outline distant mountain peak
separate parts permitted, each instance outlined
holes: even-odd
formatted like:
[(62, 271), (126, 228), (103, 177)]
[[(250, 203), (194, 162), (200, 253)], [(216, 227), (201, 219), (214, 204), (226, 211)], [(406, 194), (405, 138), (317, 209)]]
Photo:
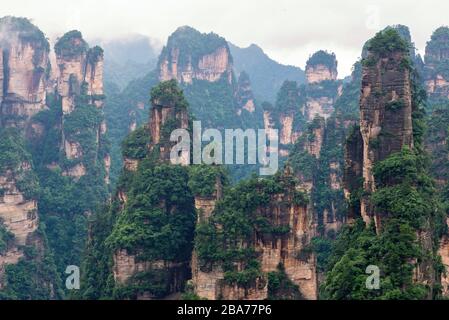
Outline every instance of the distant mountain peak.
[(234, 62), (234, 66), (237, 73), (244, 71), (250, 76), (252, 83), (252, 87), (255, 97), (260, 101), (267, 101), (274, 102), (277, 93), (280, 89), (285, 80), (297, 81), (300, 85), (305, 82), (305, 76), (304, 71), (297, 67), (282, 64), (272, 59), (264, 52), (262, 48), (254, 43), (245, 48), (240, 47), (228, 42)]
[(158, 68), (160, 80), (176, 79), (180, 82), (185, 83), (192, 83), (193, 79), (202, 80), (206, 80), (210, 82), (215, 82), (221, 79), (223, 75), (230, 84), (233, 78), (232, 71), (232, 57), (226, 40), (222, 37), (214, 33), (202, 33), (188, 26), (184, 26), (177, 29), (168, 39), (167, 44), (164, 48), (159, 58)]

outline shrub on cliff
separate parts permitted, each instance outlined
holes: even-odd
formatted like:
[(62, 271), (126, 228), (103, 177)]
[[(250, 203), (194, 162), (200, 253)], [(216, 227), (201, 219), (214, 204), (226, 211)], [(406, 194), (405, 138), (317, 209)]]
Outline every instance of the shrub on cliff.
[(384, 56), (390, 53), (399, 51), (400, 52), (408, 52), (409, 48), (409, 44), (402, 38), (398, 31), (393, 28), (389, 27), (384, 30), (379, 32), (368, 42), (367, 47), (368, 51), (372, 53), (377, 55)]
[(327, 51), (319, 50), (311, 56), (308, 60), (306, 65), (307, 67), (311, 67), (319, 65), (323, 65), (327, 67), (332, 70), (336, 70), (337, 66), (336, 54), (332, 53), (328, 53)]
[(156, 86), (151, 89), (151, 101), (153, 105), (172, 106), (178, 108), (187, 108), (189, 104), (185, 98), (182, 89), (178, 85), (176, 80), (171, 80), (163, 82)]
[(83, 38), (81, 32), (77, 30), (72, 30), (63, 35), (61, 38), (59, 38), (54, 47), (56, 54), (63, 57), (70, 58), (76, 57), (76, 56), (87, 53), (88, 49), (88, 44)]

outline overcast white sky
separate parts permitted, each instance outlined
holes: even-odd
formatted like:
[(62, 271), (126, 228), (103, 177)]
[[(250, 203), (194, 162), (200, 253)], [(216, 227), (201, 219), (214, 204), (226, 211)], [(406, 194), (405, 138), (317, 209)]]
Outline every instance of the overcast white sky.
[(81, 30), (87, 39), (122, 37), (128, 34), (137, 33), (149, 36), (164, 44), (168, 36), (179, 26), (189, 25), (203, 32), (214, 31), (239, 46), (247, 46), (253, 43), (258, 44), (273, 58), (282, 63), (303, 67), (310, 54), (319, 49), (325, 49), (335, 52), (339, 61), (339, 71), (341, 77), (349, 74), (353, 63), (360, 55), (362, 44), (380, 29), (389, 24), (404, 24), (409, 26), (415, 43), (419, 53), (424, 54), (425, 44), (434, 29), (440, 26), (449, 24), (449, 1), (439, 0), (416, 1), (400, 0), (365, 1), (359, 0), (184, 0), (7, 0), (2, 0), (0, 8), (0, 16), (5, 15), (23, 16), (31, 18), (51, 39), (73, 29)]

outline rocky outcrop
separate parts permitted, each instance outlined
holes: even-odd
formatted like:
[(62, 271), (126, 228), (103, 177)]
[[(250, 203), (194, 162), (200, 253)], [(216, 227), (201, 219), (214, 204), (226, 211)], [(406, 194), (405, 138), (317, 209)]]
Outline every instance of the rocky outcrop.
[[(0, 168), (0, 223), (15, 239), (0, 256), (0, 274), (5, 264), (16, 263), (24, 255), (18, 268), (36, 268), (35, 277), (31, 279), (34, 287), (30, 289), (30, 296), (35, 292), (41, 299), (45, 289), (50, 297), (61, 297), (53, 259), (47, 252), (54, 238), (47, 243), (45, 229), (39, 230), (38, 209), (47, 213), (60, 215), (61, 221), (69, 225), (66, 219), (78, 219), (77, 212), (71, 212), (70, 217), (62, 216), (61, 210), (52, 208), (54, 199), (50, 196), (45, 206), (38, 206), (37, 199), (40, 183), (46, 190), (72, 183), (62, 178), (55, 186), (39, 176), (40, 182), (33, 171), (33, 161), (40, 173), (49, 168), (53, 173), (73, 177), (73, 182), (78, 183), (80, 179), (95, 170), (95, 176), (85, 185), (99, 191), (98, 196), (108, 193), (104, 184), (109, 180), (110, 159), (107, 152), (106, 125), (102, 118), (103, 94), (103, 51), (97, 47), (89, 49), (79, 32), (70, 32), (57, 41), (54, 55), (44, 34), (26, 18), (5, 17), (0, 19), (0, 117), (2, 157)], [(70, 240), (64, 239), (68, 248), (76, 247)], [(68, 191), (64, 196), (64, 202), (73, 195)], [(28, 249), (36, 249), (36, 254), (26, 254)], [(81, 112), (74, 113), (77, 107), (82, 108)]]
[[(313, 215), (307, 210), (307, 206), (303, 206), (295, 205), (293, 200), (287, 190), (286, 194), (278, 195), (270, 205), (268, 209), (273, 212), (273, 220), (281, 223), (284, 222), (288, 223), (291, 231), (287, 236), (276, 239), (267, 239), (263, 237), (257, 238), (256, 243), (256, 251), (261, 253), (262, 272), (275, 272), (280, 262), (284, 265), (286, 274), (293, 283), (297, 284), (303, 297), (308, 300), (313, 300), (317, 299), (318, 293), (316, 271), (316, 258), (314, 254), (307, 252), (307, 248), (310, 244), (313, 237), (315, 236)], [(288, 203), (287, 207), (283, 203)], [(267, 209), (260, 209), (263, 211)]]
[(335, 92), (332, 93), (331, 96), (325, 96), (326, 93), (323, 92), (323, 96), (317, 97), (308, 97), (307, 100), (305, 110), (305, 116), (308, 121), (313, 121), (314, 118), (318, 116), (327, 119), (330, 117), (334, 110), (334, 104), (337, 97)]
[(39, 223), (37, 207), (37, 201), (29, 196), (27, 197), (18, 187), (18, 179), (23, 179), (24, 176), (30, 173), (32, 169), (30, 163), (26, 162), (21, 162), (17, 168), (4, 171), (0, 177), (0, 188), (1, 192), (0, 199), (0, 222), (13, 236), (13, 242), (9, 243), (5, 251), (0, 253), (0, 289), (2, 286), (2, 277), (6, 266), (10, 264), (16, 264), (24, 255), (22, 247), (33, 244), (33, 239), (37, 230)]
[[(139, 261), (136, 255), (129, 254), (126, 250), (119, 250), (114, 253), (113, 258), (114, 264), (113, 271), (114, 279), (117, 285), (124, 285), (138, 273), (153, 272), (157, 273), (159, 271), (164, 273), (169, 271), (166, 275), (166, 281), (170, 284), (168, 290), (171, 292), (179, 292), (183, 287), (187, 268), (185, 263), (175, 263), (162, 260), (154, 261)], [(157, 298), (157, 297), (146, 292), (137, 293), (137, 300), (149, 300)]]
[[(375, 184), (373, 172), (374, 163), (382, 160), (392, 153), (400, 151), (405, 146), (413, 148), (412, 110), (410, 70), (403, 66), (403, 62), (407, 57), (408, 53), (403, 51), (394, 51), (385, 56), (381, 56), (374, 52), (368, 52), (362, 76), (362, 94), (360, 104), (360, 130), (363, 141), (363, 165), (364, 191), (369, 194), (375, 191)], [(369, 201), (363, 198), (361, 205), (361, 215), (367, 223), (374, 217), (377, 227), (380, 227), (380, 216), (375, 214)]]
[(64, 171), (63, 171), (62, 175), (74, 178), (75, 181), (78, 181), (79, 179), (87, 174), (87, 172), (86, 167), (81, 163), (79, 163), (71, 167)]
[(285, 145), (289, 145), (292, 143), (293, 131), (293, 114), (282, 114), (280, 117), (279, 122), (281, 127), (280, 136), (280, 143)]
[[(140, 281), (148, 281), (152, 289), (145, 288), (133, 291), (133, 295), (138, 299), (158, 299), (167, 297), (181, 292), (190, 276), (190, 270), (189, 266), (192, 249), (181, 253), (189, 258), (183, 260), (178, 257), (170, 258), (162, 256), (157, 259), (145, 255), (146, 248), (136, 244), (131, 248), (123, 248), (119, 245), (113, 252), (113, 274), (116, 288), (139, 286)], [(187, 103), (175, 80), (163, 82), (152, 90), (151, 97), (152, 106), (150, 119), (144, 131), (150, 137), (140, 146), (146, 153), (146, 160), (151, 162), (152, 168), (160, 168), (172, 163), (170, 158), (171, 148), (177, 142), (170, 142), (170, 136), (173, 130), (180, 129), (188, 129), (189, 123), (187, 108)], [(125, 156), (124, 161), (124, 168), (129, 178), (128, 183), (121, 184), (116, 194), (119, 210), (125, 210), (128, 200), (131, 196), (132, 191), (129, 185), (129, 181), (142, 174), (139, 164), (144, 157), (137, 159)], [(188, 210), (184, 208), (180, 209), (175, 200), (168, 195), (166, 199), (163, 195), (152, 199), (154, 206), (161, 210), (164, 215), (176, 214), (177, 211)], [(210, 212), (211, 208), (215, 202), (208, 198), (197, 198), (197, 206), (204, 205), (205, 211)], [(181, 156), (184, 160), (180, 164), (186, 164), (190, 159), (190, 152)], [(189, 198), (189, 203), (184, 205), (191, 205), (192, 218), (194, 213), (193, 198)], [(187, 182), (182, 188), (188, 189)], [(119, 211), (118, 214), (126, 214), (122, 211)], [(154, 294), (161, 291), (165, 293)]]
[(363, 147), (363, 140), (359, 126), (355, 126), (348, 138), (345, 145), (345, 152), (344, 156), (345, 160), (344, 177), (344, 191), (345, 197), (348, 201), (348, 222), (352, 222), (356, 218), (360, 216), (360, 200), (354, 201), (354, 200), (363, 188)]
[[(7, 171), (5, 175), (0, 177), (0, 187), (3, 191), (3, 195), (0, 199), (0, 218), (8, 230), (14, 234), (15, 240), (17, 245), (25, 245), (27, 242), (28, 236), (37, 230), (38, 225), (37, 204), (36, 200), (31, 199), (26, 199), (23, 193), (17, 188), (15, 179), (13, 174), (11, 171)], [(21, 168), (24, 170), (32, 170), (28, 163), (24, 163)]]
[(311, 131), (307, 140), (305, 144), (305, 148), (309, 154), (314, 156), (317, 160), (320, 156), (321, 150), (323, 144), (324, 134), (324, 129), (325, 131), (324, 124), (325, 124), (322, 118), (317, 118), (313, 121), (315, 121), (314, 125), (311, 127)]
[(436, 106), (430, 116), (428, 122), (428, 128), (426, 133), (425, 142), (426, 151), (431, 157), (432, 163), (431, 172), (439, 188), (443, 189), (449, 182), (449, 152), (448, 143), (449, 133), (447, 124), (449, 120), (449, 109), (444, 105)]
[[(79, 31), (74, 30), (67, 33), (59, 39), (55, 45), (56, 61), (58, 69), (56, 83), (56, 88), (61, 101), (63, 117), (62, 122), (62, 137), (63, 149), (68, 160), (78, 160), (74, 164), (65, 169), (64, 174), (78, 180), (87, 174), (87, 165), (83, 162), (87, 156), (82, 144), (79, 131), (74, 131), (72, 127), (69, 133), (66, 127), (66, 120), (73, 113), (77, 106), (86, 105), (90, 108), (95, 108), (102, 109), (104, 103), (103, 80), (103, 50), (99, 47), (90, 48)], [(84, 128), (83, 130), (95, 132), (97, 149), (100, 149), (103, 138), (107, 132), (106, 122), (101, 120), (91, 128)], [(105, 182), (109, 180), (108, 165), (109, 154), (105, 154), (99, 161), (103, 161), (105, 168)]]
[(431, 39), (426, 46), (425, 56), (424, 79), (427, 92), (431, 102), (437, 102), (441, 99), (445, 99), (449, 98), (449, 75), (448, 71), (449, 61), (449, 27), (440, 27), (432, 34)]
[[(440, 241), (438, 253), (441, 258), (441, 261), (444, 266), (445, 270), (441, 277), (441, 284), (442, 288), (441, 292), (442, 296), (447, 297), (449, 296), (449, 272), (448, 274), (449, 266), (449, 237), (448, 235), (444, 235)], [(449, 220), (446, 222), (448, 226), (449, 224)]]
[(132, 172), (138, 171), (137, 170), (139, 162), (138, 160), (134, 159), (124, 158), (124, 166), (125, 170)]
[(65, 141), (64, 142), (64, 148), (67, 159), (72, 160), (81, 158), (83, 155), (82, 148), (79, 142), (71, 142), (67, 140)]
[(317, 83), (326, 80), (336, 80), (337, 78), (337, 71), (333, 70), (326, 66), (322, 64), (312, 66), (308, 66), (306, 70), (306, 76), (308, 84), (313, 83)]
[(106, 154), (103, 160), (106, 175), (105, 176), (105, 184), (109, 185), (110, 183), (110, 179), (111, 161), (111, 156), (108, 154)]
[[(202, 268), (201, 268), (196, 250), (194, 250), (192, 254), (191, 266), (193, 289), (196, 295), (209, 300), (216, 300), (222, 293), (220, 292), (221, 284), (223, 281), (224, 273), (221, 267), (217, 265), (206, 271)], [(216, 179), (215, 188), (210, 196), (195, 195), (195, 207), (197, 211), (197, 224), (208, 222), (214, 211), (217, 201), (221, 200), (223, 196), (223, 188), (220, 175), (216, 175)]]
[[(421, 154), (421, 148), (415, 146), (413, 120), (420, 107), (413, 91), (419, 85), (412, 72), (409, 45), (395, 28), (388, 28), (378, 33), (367, 43), (365, 57), (362, 61), (362, 82), (360, 102), (360, 125), (355, 127), (348, 139), (345, 152), (345, 193), (349, 206), (348, 222), (352, 222), (357, 218), (362, 218), (367, 226), (373, 224), (378, 237), (388, 234), (388, 228), (394, 227), (397, 219), (406, 224), (415, 222), (413, 217), (408, 221), (397, 213), (403, 207), (395, 205), (397, 200), (408, 195), (385, 195), (380, 199), (375, 197), (385, 192), (393, 194), (405, 185), (416, 190), (417, 194), (421, 193), (419, 182), (407, 180), (409, 176), (405, 173), (399, 173), (401, 178), (395, 177), (398, 166), (403, 170), (426, 170), (415, 164), (406, 165), (407, 161), (401, 158), (405, 154)], [(413, 226), (420, 252), (425, 252), (422, 258), (410, 257), (407, 262), (413, 269), (411, 280), (428, 288), (427, 298), (431, 298), (435, 280), (433, 235), (432, 226), (435, 222), (431, 209), (422, 217), (423, 221), (417, 226)], [(420, 135), (416, 134), (417, 144), (421, 143)], [(375, 178), (375, 168), (380, 168)], [(398, 156), (401, 160), (395, 162), (394, 158)], [(387, 167), (375, 166), (381, 163)], [(426, 194), (422, 199), (426, 199), (430, 196)], [(400, 234), (402, 230), (396, 231)]]
[[(295, 82), (285, 81), (278, 94), (275, 107), (266, 108), (263, 104), (264, 114), (264, 125), (266, 130), (272, 127), (279, 129), (280, 147), (280, 155), (284, 157), (288, 156), (292, 145), (303, 135), (308, 123), (312, 123), (316, 117), (322, 118), (325, 120), (329, 119), (334, 112), (334, 105), (337, 99), (342, 94), (342, 82), (337, 80), (337, 63), (335, 55), (322, 51), (317, 51), (308, 61), (306, 71), (308, 81), (306, 85), (299, 87)], [(318, 135), (315, 144), (311, 146), (315, 150), (311, 151), (314, 155), (318, 154), (321, 148), (322, 136), (318, 131)]]
[(62, 99), (62, 109), (65, 114), (69, 114), (75, 109), (75, 97), (83, 95), (89, 96), (89, 102), (94, 104), (101, 108), (103, 104), (103, 52), (102, 48), (96, 47), (90, 49), (79, 31), (74, 30), (67, 33), (59, 39), (55, 46), (57, 65), (59, 69), (57, 88), (58, 92)]
[[(170, 162), (170, 155), (172, 147), (177, 143), (174, 142), (170, 142), (170, 135), (173, 129), (187, 129), (189, 125), (188, 113), (186, 107), (180, 107), (176, 105), (176, 101), (168, 97), (152, 98), (152, 106), (149, 126), (151, 135), (151, 142), (149, 146), (150, 151), (152, 152), (156, 150), (158, 151), (160, 161)], [(188, 164), (190, 160), (190, 153), (186, 153), (180, 156), (184, 159), (180, 162), (183, 164)], [(170, 126), (172, 130), (169, 130), (167, 137), (163, 135), (165, 126)]]
[[(185, 26), (177, 29), (169, 38), (167, 45), (162, 51), (158, 64), (159, 76), (159, 80), (164, 81), (175, 79), (181, 83), (185, 83), (189, 84), (196, 80), (202, 80), (210, 82), (216, 82), (224, 77), (228, 83), (232, 83), (233, 79), (232, 64), (232, 60), (229, 48), (227, 43), (224, 39), (213, 33), (207, 34), (203, 34), (192, 28)], [(211, 44), (207, 49), (201, 46), (205, 43)]]
[(306, 78), (308, 84), (318, 83), (326, 80), (330, 80), (335, 81), (338, 75), (337, 68), (337, 62), (334, 54), (330, 54), (324, 51), (320, 50), (312, 55), (309, 59), (306, 66)]
[[(260, 264), (261, 276), (257, 277), (253, 284), (246, 286), (241, 286), (226, 280), (221, 264), (200, 264), (195, 254), (192, 266), (192, 270), (194, 277), (194, 286), (199, 296), (213, 300), (219, 299), (228, 300), (262, 300), (268, 298), (268, 284), (267, 274), (278, 270), (279, 265), (283, 265), (285, 273), (292, 283), (298, 286), (300, 293), (304, 299), (312, 300), (317, 299), (318, 291), (318, 286), (316, 274), (316, 257), (309, 249), (312, 238), (315, 236), (313, 216), (308, 212), (306, 203), (299, 203), (295, 197), (297, 191), (295, 185), (290, 183), (292, 178), (291, 170), (287, 168), (282, 179), (288, 187), (281, 193), (271, 195), (269, 203), (256, 209), (255, 215), (259, 217), (267, 217), (272, 225), (279, 227), (287, 227), (289, 231), (281, 235), (267, 234), (255, 231), (251, 242), (239, 244), (239, 248), (252, 248), (256, 251), (257, 260)], [(243, 263), (237, 263), (236, 270), (244, 271)]]
[(328, 119), (334, 111), (334, 102), (341, 93), (342, 87), (341, 81), (337, 81), (337, 62), (335, 54), (330, 54), (322, 50), (313, 54), (309, 59), (307, 63), (306, 70), (307, 83), (306, 90), (307, 99), (304, 111), (305, 117), (310, 123), (317, 115), (326, 119)]
[(262, 103), (264, 126), (265, 130), (277, 129), (279, 132), (280, 151), (279, 152), (282, 157), (288, 156), (290, 147), (302, 134), (303, 117), (302, 113), (304, 105), (304, 96), (296, 82), (292, 81), (285, 81), (282, 86), (280, 91), (278, 94), (276, 103), (273, 107), (270, 103)]
[(340, 164), (337, 162), (331, 162), (329, 166), (330, 172), (330, 185), (332, 190), (340, 190), (342, 186), (342, 182), (338, 173), (340, 170)]
[(0, 116), (2, 126), (6, 126), (17, 127), (22, 129), (26, 127), (30, 118), (34, 115), (46, 108), (46, 85), (47, 73), (49, 69), (49, 44), (44, 35), (39, 29), (24, 18), (5, 17), (0, 19), (0, 96)]
[(129, 114), (130, 122), (128, 128), (128, 132), (130, 133), (136, 130), (137, 128), (137, 122), (136, 113), (133, 109), (133, 111), (130, 111)]
[(236, 92), (236, 101), (239, 108), (239, 115), (244, 110), (250, 113), (255, 113), (255, 102), (253, 94), (251, 89), (251, 85), (249, 77), (246, 72), (241, 72), (239, 76)]

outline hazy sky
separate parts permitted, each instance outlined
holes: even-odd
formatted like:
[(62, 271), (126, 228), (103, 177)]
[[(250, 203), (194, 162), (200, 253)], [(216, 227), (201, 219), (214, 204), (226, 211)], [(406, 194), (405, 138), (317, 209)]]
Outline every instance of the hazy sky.
[(87, 39), (122, 37), (132, 33), (138, 33), (150, 36), (161, 44), (165, 43), (168, 36), (179, 26), (189, 25), (203, 32), (214, 31), (239, 46), (247, 46), (253, 43), (258, 44), (273, 58), (282, 63), (303, 67), (310, 54), (319, 49), (325, 49), (335, 52), (339, 61), (339, 71), (341, 77), (349, 74), (353, 63), (359, 57), (363, 43), (374, 35), (376, 31), (389, 24), (404, 24), (409, 26), (415, 43), (419, 53), (424, 54), (425, 44), (434, 29), (440, 26), (449, 24), (449, 1), (439, 0), (416, 1), (404, 0), (366, 1), (356, 0), (180, 0), (14, 0), (2, 0), (0, 14), (30, 17), (51, 39), (73, 29), (81, 30)]

